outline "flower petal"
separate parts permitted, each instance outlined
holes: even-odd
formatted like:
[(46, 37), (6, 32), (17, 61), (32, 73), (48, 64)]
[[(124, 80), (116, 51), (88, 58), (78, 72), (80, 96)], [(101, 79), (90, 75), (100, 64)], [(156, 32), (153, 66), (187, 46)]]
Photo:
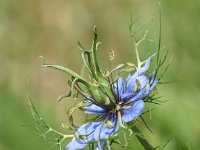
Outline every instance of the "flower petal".
[[(105, 139), (114, 134), (119, 130), (119, 127), (118, 122), (116, 117), (112, 117), (111, 120), (107, 120), (107, 122), (105, 121), (100, 123), (100, 124), (95, 130), (94, 135), (94, 139), (96, 140)], [(111, 127), (108, 122), (110, 121), (112, 123), (109, 123), (113, 125)]]
[(135, 101), (130, 104), (126, 105), (129, 106), (131, 106), (131, 108), (127, 109), (122, 109), (123, 112), (122, 121), (127, 122), (129, 122), (136, 118), (141, 114), (144, 107), (144, 103), (143, 100), (137, 100), (139, 101)]
[(144, 75), (148, 69), (150, 64), (151, 58), (150, 56), (146, 61), (145, 65), (141, 68), (137, 70), (137, 72), (132, 75), (129, 74), (127, 78), (126, 79), (126, 88), (123, 88), (127, 91), (121, 96), (123, 100), (124, 99), (128, 100), (125, 98), (129, 98), (129, 99), (133, 97), (135, 95), (131, 93), (135, 91), (133, 90), (137, 88), (136, 86), (137, 86), (136, 82), (137, 84), (137, 80), (140, 84), (140, 88), (143, 89), (149, 81), (149, 79)]
[(94, 133), (94, 139), (97, 141), (101, 139), (104, 139), (109, 137), (111, 132), (113, 129), (108, 127), (104, 127), (103, 123), (102, 125), (101, 123), (96, 129)]
[(136, 76), (133, 75), (132, 78), (131, 76), (127, 83), (126, 88), (126, 92), (124, 93), (132, 93), (134, 90), (136, 83)]
[(148, 69), (150, 65), (151, 57), (149, 57), (146, 61), (145, 65), (137, 71), (139, 75), (144, 75)]
[(129, 80), (132, 76), (132, 74), (128, 74), (127, 78), (125, 80), (127, 83)]
[[(93, 133), (97, 126), (99, 126), (100, 123), (98, 122), (91, 122), (87, 123), (79, 127), (76, 133), (78, 137), (79, 136), (87, 136)], [(89, 140), (88, 137), (87, 140)]]
[(151, 82), (153, 83), (151, 84), (149, 89), (146, 90), (145, 96), (150, 94), (153, 90), (157, 84), (158, 82), (158, 80), (156, 79), (152, 79), (155, 80)]
[(107, 111), (104, 109), (94, 104), (91, 105), (86, 107), (85, 106), (85, 111), (84, 112), (88, 114), (102, 114), (102, 115), (106, 113)]
[(120, 97), (124, 92), (124, 82), (122, 77), (119, 77), (117, 81), (117, 92), (119, 96)]
[(149, 83), (149, 79), (146, 76), (142, 75), (143, 76), (139, 76), (135, 78), (132, 78), (128, 81), (126, 91), (121, 97), (122, 100), (125, 101), (129, 100), (136, 96), (137, 96), (137, 98), (141, 97), (142, 99), (143, 93), (144, 95), (146, 89), (146, 85)]
[(125, 102), (126, 101), (130, 100), (131, 99), (135, 96), (135, 93), (131, 92), (132, 93), (127, 92), (121, 96), (121, 100)]
[(71, 142), (66, 146), (65, 150), (78, 150), (82, 149), (88, 145), (87, 143), (81, 140), (74, 138), (73, 138)]
[(149, 81), (149, 80), (146, 76), (142, 75), (142, 76), (137, 77), (137, 79), (140, 85), (139, 84), (140, 88), (141, 89), (147, 88), (146, 87), (146, 86)]

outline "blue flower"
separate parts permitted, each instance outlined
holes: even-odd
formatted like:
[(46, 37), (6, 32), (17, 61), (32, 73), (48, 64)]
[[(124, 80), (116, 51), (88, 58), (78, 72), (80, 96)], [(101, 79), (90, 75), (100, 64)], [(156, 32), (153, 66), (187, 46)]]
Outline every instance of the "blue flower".
[[(124, 81), (123, 78), (119, 77), (118, 81), (118, 85), (115, 85), (115, 91), (118, 91), (119, 99), (123, 101), (125, 101), (133, 98), (136, 99), (140, 98), (141, 99), (150, 94), (156, 85), (157, 85), (158, 81), (154, 72), (149, 78), (146, 74), (150, 64), (151, 57), (149, 57), (146, 61), (145, 65), (141, 68), (138, 68), (136, 72), (133, 75), (129, 74), (128, 76)], [(116, 89), (117, 88), (119, 89)]]
[[(82, 149), (92, 142), (99, 141), (98, 145), (96, 148), (96, 150), (100, 150), (104, 148), (106, 145), (106, 139), (115, 134), (119, 129), (119, 124), (117, 120), (118, 117), (116, 111), (118, 111), (113, 109), (111, 112), (108, 108), (100, 106), (96, 105), (98, 104), (91, 104), (90, 106), (86, 106), (85, 109), (85, 113), (89, 114), (93, 114), (102, 115), (96, 122), (90, 122), (85, 124), (80, 127), (79, 128), (76, 133), (75, 132), (76, 137), (72, 139), (72, 141), (67, 145), (66, 150), (75, 150)], [(92, 100), (92, 103), (96, 102), (93, 100)], [(90, 101), (91, 103), (91, 98)]]
[(138, 68), (136, 72), (132, 75), (130, 75), (125, 79), (119, 77), (117, 81), (113, 86), (113, 93), (115, 93), (116, 100), (110, 100), (110, 104), (105, 106), (99, 105), (96, 101), (91, 98), (87, 99), (87, 104), (85, 107), (85, 113), (89, 114), (93, 114), (100, 115), (100, 118), (95, 122), (90, 122), (85, 124), (80, 127), (75, 134), (75, 136), (69, 144), (67, 145), (66, 150), (76, 150), (85, 148), (89, 144), (94, 142), (98, 142), (96, 150), (104, 149), (106, 145), (106, 141), (109, 137), (114, 135), (119, 129), (123, 122), (129, 122), (135, 119), (140, 116), (144, 108), (144, 103), (143, 98), (150, 94), (158, 82), (154, 73), (149, 77), (146, 74), (150, 64), (150, 59), (151, 58), (147, 59), (145, 64), (142, 68)]

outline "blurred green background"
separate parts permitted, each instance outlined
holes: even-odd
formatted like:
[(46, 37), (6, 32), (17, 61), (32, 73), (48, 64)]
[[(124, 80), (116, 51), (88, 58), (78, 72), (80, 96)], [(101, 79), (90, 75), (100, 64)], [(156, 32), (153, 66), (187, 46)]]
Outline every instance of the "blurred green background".
[[(77, 41), (80, 40), (85, 46), (90, 47), (93, 36), (92, 29), (94, 25), (98, 25), (99, 37), (102, 44), (98, 52), (99, 59), (101, 60), (101, 65), (108, 66), (108, 53), (110, 49), (115, 50), (116, 57), (115, 64), (127, 61), (132, 62), (136, 62), (134, 52), (132, 49), (128, 29), (130, 21), (129, 14), (129, 6), (127, 0), (102, 0), (100, 1), (88, 0), (0, 0), (0, 150), (27, 150), (44, 149), (48, 148), (43, 139), (35, 139), (38, 137), (33, 132), (33, 120), (27, 104), (27, 89), (29, 89), (32, 98), (37, 108), (47, 122), (57, 129), (64, 132), (61, 128), (61, 123), (66, 121), (66, 108), (73, 104), (68, 102), (71, 100), (65, 100), (57, 104), (56, 101), (58, 96), (67, 92), (67, 76), (60, 72), (42, 67), (38, 56), (43, 55), (49, 62), (73, 68), (76, 72), (80, 72), (82, 64), (80, 52), (77, 47)], [(163, 26), (162, 33), (162, 44), (167, 46), (173, 59), (169, 69), (163, 81), (173, 81), (171, 84), (159, 85), (158, 89), (160, 95), (164, 96), (163, 100), (169, 100), (157, 108), (152, 114), (152, 119), (148, 122), (154, 133), (149, 133), (145, 127), (141, 127), (149, 140), (155, 145), (164, 144), (167, 140), (172, 138), (170, 145), (165, 149), (170, 150), (196, 150), (200, 149), (200, 108), (200, 71), (199, 67), (200, 63), (200, 52), (199, 48), (200, 44), (200, 0), (161, 0), (162, 8), (162, 22)], [(134, 0), (134, 16), (141, 17), (144, 23), (154, 18), (154, 22), (151, 28), (151, 32), (156, 35), (158, 34), (158, 5), (156, 0)], [(140, 52), (150, 54), (154, 49), (147, 47)], [(137, 144), (130, 149), (141, 149)], [(157, 37), (155, 35), (154, 44), (156, 44)]]

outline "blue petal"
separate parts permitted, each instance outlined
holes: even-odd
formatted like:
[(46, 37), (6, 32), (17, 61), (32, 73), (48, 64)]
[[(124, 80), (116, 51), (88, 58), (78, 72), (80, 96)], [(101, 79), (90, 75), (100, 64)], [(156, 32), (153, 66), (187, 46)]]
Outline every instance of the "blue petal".
[(150, 80), (150, 84), (151, 84), (157, 79), (157, 75), (156, 77), (155, 72), (153, 72), (149, 79)]
[(104, 140), (105, 141), (100, 141), (98, 144), (98, 145), (95, 150), (103, 150), (104, 149), (106, 145), (106, 141)]
[(114, 134), (119, 130), (119, 125), (116, 117), (112, 117), (112, 119), (108, 121), (111, 121), (113, 125), (112, 127), (110, 126), (103, 125), (106, 124), (106, 121), (101, 123), (95, 130), (94, 135), (94, 139), (96, 140), (105, 139)]
[(159, 80), (155, 79), (152, 84), (151, 84), (149, 89), (146, 91), (145, 96), (150, 94), (153, 90), (157, 84), (159, 82), (157, 81)]
[(142, 89), (146, 88), (146, 86), (149, 81), (149, 79), (145, 76), (140, 76), (138, 77), (137, 78), (137, 79), (140, 85), (140, 89)]
[[(101, 139), (107, 138), (110, 136), (109, 132), (110, 134), (113, 129), (108, 127), (109, 128), (104, 127), (104, 125), (100, 124), (96, 129), (94, 133), (94, 139), (97, 141)], [(102, 136), (103, 135), (105, 136)]]
[(74, 138), (73, 138), (71, 142), (66, 146), (65, 150), (78, 150), (82, 149), (88, 145), (87, 143), (81, 140)]
[(102, 114), (102, 115), (106, 113), (107, 111), (104, 109), (94, 104), (91, 105), (86, 107), (85, 106), (85, 111), (84, 112), (88, 114)]
[[(146, 61), (145, 65), (141, 68), (137, 70), (137, 72), (132, 75), (129, 74), (127, 78), (126, 79), (127, 84), (126, 85), (126, 89), (127, 87), (126, 91), (129, 92), (133, 91), (134, 87), (135, 88), (136, 81), (137, 80), (135, 79), (140, 80), (142, 81), (138, 81), (142, 84), (143, 83), (142, 80), (142, 79), (146, 79), (146, 75), (145, 77), (144, 75), (148, 69), (150, 64), (151, 58), (150, 56)], [(143, 84), (144, 85), (146, 83)]]
[[(146, 87), (146, 86), (149, 82), (149, 80), (146, 76), (142, 75), (143, 76), (139, 76), (135, 78), (130, 78), (130, 79), (127, 84), (127, 88), (125, 93), (121, 96), (121, 99), (124, 101), (128, 100), (136, 96), (139, 98), (140, 96), (142, 99), (142, 95), (145, 93)], [(138, 89), (140, 91), (134, 91), (136, 86), (136, 80), (138, 81), (140, 85), (139, 84), (140, 88), (139, 86)]]
[(119, 96), (120, 98), (121, 96), (124, 92), (124, 82), (122, 77), (119, 77), (117, 81), (117, 92)]
[(151, 57), (149, 57), (146, 61), (145, 65), (137, 71), (139, 75), (144, 75), (148, 69), (150, 65)]
[(129, 80), (132, 76), (133, 75), (129, 74), (128, 75), (126, 79), (126, 82), (130, 81)]
[(121, 100), (124, 101), (124, 102), (129, 100), (138, 95), (134, 95), (136, 94), (132, 92), (131, 93), (127, 92), (126, 93), (122, 95)]
[(138, 92), (140, 93), (129, 95), (124, 95), (126, 96), (126, 100), (123, 101), (125, 102), (129, 102), (127, 101), (133, 102), (137, 100), (140, 100), (141, 99), (143, 95), (143, 91)]
[(126, 88), (126, 95), (128, 91), (129, 94), (130, 92), (131, 94), (134, 90), (136, 83), (136, 76), (133, 75), (132, 78), (131, 76), (127, 83)]
[(122, 119), (122, 121), (127, 122), (129, 122), (136, 118), (141, 114), (144, 107), (144, 103), (143, 100), (137, 100), (139, 101), (135, 101), (128, 105), (126, 106), (131, 106), (131, 108), (126, 107), (128, 108), (124, 109), (126, 108), (123, 109), (122, 107), (123, 114)]
[(94, 141), (93, 136), (91, 136), (94, 132), (96, 129), (100, 124), (99, 122), (89, 122), (91, 123), (87, 123), (79, 127), (79, 128), (76, 133), (77, 136), (83, 135), (81, 136), (86, 136), (85, 142), (86, 141), (90, 141), (88, 142)]

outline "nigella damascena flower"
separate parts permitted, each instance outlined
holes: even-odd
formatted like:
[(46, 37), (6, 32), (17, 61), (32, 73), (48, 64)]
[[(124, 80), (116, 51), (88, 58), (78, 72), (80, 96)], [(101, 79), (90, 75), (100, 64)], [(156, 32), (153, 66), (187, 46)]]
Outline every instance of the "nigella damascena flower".
[(148, 70), (150, 65), (151, 57), (149, 57), (146, 61), (145, 65), (142, 67), (137, 69), (136, 73), (132, 74), (134, 75), (129, 74), (127, 78), (124, 80), (123, 78), (119, 77), (118, 81), (118, 85), (119, 86), (115, 85), (115, 89), (118, 88), (118, 90), (114, 90), (119, 92), (119, 98), (124, 101), (134, 98), (135, 99), (142, 98), (150, 94), (158, 82), (158, 81), (154, 72), (152, 74), (149, 78), (146, 74), (147, 70)]
[(71, 142), (67, 145), (66, 150), (75, 150), (82, 149), (88, 145), (88, 144), (97, 141), (101, 141), (98, 143), (98, 147), (97, 145), (96, 150), (102, 149), (106, 146), (106, 142), (105, 140), (116, 133), (119, 129), (119, 123), (117, 120), (118, 117), (117, 110), (113, 109), (112, 112), (109, 108), (96, 105), (97, 104), (92, 104), (92, 105), (85, 107), (85, 113), (101, 115), (101, 117), (95, 122), (90, 122), (85, 124), (80, 127), (79, 128), (76, 133), (76, 138), (73, 138)]
[(88, 98), (85, 107), (85, 113), (89, 114), (93, 114), (100, 115), (99, 119), (94, 122), (90, 122), (83, 125), (77, 130), (75, 138), (67, 145), (66, 150), (73, 150), (82, 149), (91, 143), (97, 141), (99, 142), (95, 150), (102, 149), (106, 146), (106, 139), (112, 136), (119, 130), (120, 126), (122, 126), (123, 122), (129, 122), (135, 119), (140, 116), (144, 108), (144, 103), (143, 98), (150, 94), (156, 85), (157, 84), (157, 80), (154, 73), (149, 77), (146, 74), (149, 67), (151, 58), (148, 58), (144, 66), (137, 69), (136, 73), (128, 75), (126, 79), (119, 77), (117, 81), (113, 86), (113, 93), (115, 93), (115, 100), (110, 100), (109, 105), (101, 105), (94, 100), (96, 99)]
[(114, 85), (115, 91), (117, 91), (118, 98), (117, 99), (118, 103), (122, 105), (119, 106), (123, 106), (122, 109), (122, 121), (125, 122), (129, 122), (136, 118), (141, 114), (142, 110), (144, 107), (144, 103), (143, 101), (144, 97), (145, 97), (150, 94), (156, 85), (158, 81), (156, 78), (156, 76), (154, 72), (149, 78), (146, 74), (150, 64), (151, 57), (149, 57), (146, 61), (145, 65), (141, 68), (137, 69), (136, 74), (135, 72), (132, 76), (130, 73), (126, 79), (124, 79), (121, 77), (118, 78), (118, 80), (117, 84)]

